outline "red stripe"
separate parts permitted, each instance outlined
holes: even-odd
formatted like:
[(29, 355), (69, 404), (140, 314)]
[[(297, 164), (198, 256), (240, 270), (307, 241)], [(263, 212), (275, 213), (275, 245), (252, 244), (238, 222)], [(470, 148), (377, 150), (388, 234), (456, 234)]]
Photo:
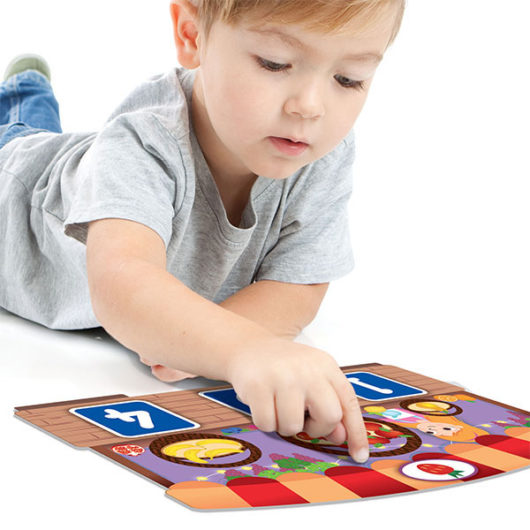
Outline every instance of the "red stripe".
[(263, 477), (242, 477), (229, 480), (227, 486), (231, 489), (251, 506), (267, 506), (297, 504), (309, 503), (309, 502), (276, 480)]
[(410, 486), (369, 468), (353, 466), (339, 466), (325, 471), (326, 476), (332, 479), (338, 483), (361, 497), (368, 497), (416, 491), (416, 489)]
[(481, 445), (489, 447), (511, 454), (525, 458), (530, 460), (530, 443), (524, 440), (521, 440), (516, 438), (503, 435), (484, 435), (476, 437), (475, 441)]
[(486, 477), (502, 473), (503, 471), (474, 461), (457, 456), (444, 453), (423, 453), (412, 456), (412, 461), (419, 461), (427, 459), (441, 459), (461, 461), (473, 465), (478, 469), (478, 473), (470, 477), (464, 478), (460, 478), (461, 481), (468, 481)]

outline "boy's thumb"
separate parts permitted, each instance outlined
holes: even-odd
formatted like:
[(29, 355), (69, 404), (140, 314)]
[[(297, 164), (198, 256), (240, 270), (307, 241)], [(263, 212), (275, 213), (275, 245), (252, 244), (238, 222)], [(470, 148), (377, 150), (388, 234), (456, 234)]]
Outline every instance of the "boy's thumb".
[(325, 439), (333, 443), (333, 444), (340, 445), (346, 440), (347, 436), (346, 430), (341, 420), (337, 425), (333, 431), (329, 434), (325, 436)]

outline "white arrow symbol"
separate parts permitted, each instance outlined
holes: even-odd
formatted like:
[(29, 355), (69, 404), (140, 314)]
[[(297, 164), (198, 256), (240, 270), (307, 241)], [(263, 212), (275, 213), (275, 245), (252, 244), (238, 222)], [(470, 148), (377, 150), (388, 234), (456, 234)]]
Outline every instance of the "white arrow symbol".
[(140, 427), (147, 429), (153, 429), (154, 427), (150, 414), (146, 411), (141, 411), (121, 412), (114, 409), (105, 409), (104, 412), (106, 413), (105, 418), (112, 419), (118, 419), (128, 423), (134, 422), (136, 417), (139, 423)]
[(361, 380), (355, 377), (350, 377), (348, 379), (358, 385), (363, 387), (377, 392), (383, 394), (391, 394), (394, 392), (390, 389), (382, 388), (377, 387), (361, 381)]

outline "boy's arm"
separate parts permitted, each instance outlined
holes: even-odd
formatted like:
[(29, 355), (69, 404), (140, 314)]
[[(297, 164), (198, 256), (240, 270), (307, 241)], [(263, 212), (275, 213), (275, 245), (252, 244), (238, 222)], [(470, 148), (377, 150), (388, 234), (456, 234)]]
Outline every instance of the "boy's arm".
[(369, 454), (365, 427), (355, 392), (332, 356), (321, 350), (280, 338), (264, 327), (200, 296), (166, 271), (166, 253), (163, 241), (153, 230), (139, 223), (118, 219), (104, 219), (89, 223), (87, 242), (87, 273), (91, 300), (94, 312), (101, 325), (122, 344), (151, 361), (176, 369), (231, 383), (243, 403), (249, 405), (254, 425), (266, 432), (276, 431), (285, 436), (292, 436), (302, 430), (312, 437), (326, 436), (339, 445), (347, 438), (349, 454), (359, 462), (366, 461)]
[(280, 337), (291, 340), (297, 337), (301, 332), (315, 317), (328, 288), (329, 283), (304, 285), (268, 280), (261, 280), (244, 288), (220, 303), (222, 307), (251, 320), (261, 325)]
[[(87, 270), (91, 301), (96, 318), (107, 331), (120, 342), (146, 359), (168, 366), (178, 365), (179, 369), (214, 379), (228, 380), (226, 369), (230, 361), (229, 357), (240, 353), (248, 343), (271, 340), (275, 336), (266, 329), (252, 321), (227, 310), (193, 292), (166, 270), (166, 253), (163, 241), (155, 232), (141, 224), (120, 219), (103, 219), (89, 223), (87, 242)], [(209, 333), (204, 333), (206, 321)]]

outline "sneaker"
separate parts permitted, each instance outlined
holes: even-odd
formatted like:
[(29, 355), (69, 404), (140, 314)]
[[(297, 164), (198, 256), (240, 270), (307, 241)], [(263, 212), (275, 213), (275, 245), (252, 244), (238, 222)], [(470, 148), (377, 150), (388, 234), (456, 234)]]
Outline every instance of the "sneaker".
[(49, 66), (44, 58), (35, 54), (24, 54), (16, 57), (10, 62), (5, 71), (4, 76), (4, 82), (10, 77), (27, 70), (35, 70), (42, 74), (51, 82), (51, 75)]

